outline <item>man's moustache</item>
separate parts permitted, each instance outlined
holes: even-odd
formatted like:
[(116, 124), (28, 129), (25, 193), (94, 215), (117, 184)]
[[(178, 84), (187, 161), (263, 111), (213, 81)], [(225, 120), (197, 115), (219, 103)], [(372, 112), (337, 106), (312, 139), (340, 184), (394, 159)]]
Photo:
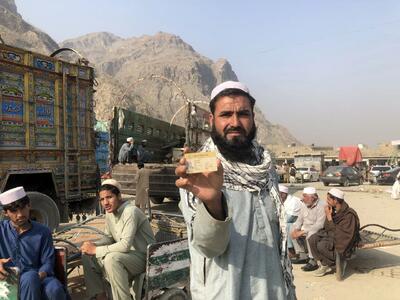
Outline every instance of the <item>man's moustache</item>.
[(233, 128), (231, 127), (229, 128), (225, 130), (224, 129), (224, 133), (225, 135), (232, 132), (239, 132), (245, 134), (245, 133), (244, 129), (240, 127), (237, 127)]

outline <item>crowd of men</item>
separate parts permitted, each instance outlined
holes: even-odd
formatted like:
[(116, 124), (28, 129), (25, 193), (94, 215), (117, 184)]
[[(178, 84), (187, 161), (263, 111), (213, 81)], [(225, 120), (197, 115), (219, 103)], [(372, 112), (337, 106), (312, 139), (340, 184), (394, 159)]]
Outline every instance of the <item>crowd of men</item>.
[[(359, 241), (359, 229), (360, 227), (358, 215), (344, 200), (344, 192), (337, 188), (333, 188), (329, 190), (326, 197), (326, 201), (319, 198), (319, 197), (314, 187), (304, 187), (302, 200), (296, 197), (288, 195), (288, 187), (279, 184), (279, 189), (281, 193), (281, 197), (285, 204), (288, 226), (290, 236), (293, 240), (293, 244), (288, 243), (289, 255), (291, 254), (293, 264), (304, 264), (301, 269), (306, 272), (315, 271), (314, 276), (322, 276), (333, 271), (336, 255), (341, 255), (344, 259), (349, 258), (354, 251)], [(293, 225), (293, 207), (297, 208), (295, 221)], [(286, 205), (287, 199), (293, 203)], [(292, 244), (294, 248), (290, 248)]]
[[(302, 271), (315, 271), (315, 276), (322, 276), (332, 271), (336, 255), (350, 256), (358, 240), (359, 221), (356, 212), (347, 205), (343, 191), (335, 188), (329, 190), (325, 199), (319, 197), (314, 187), (304, 187), (302, 199), (290, 195), (288, 186), (279, 185), (270, 153), (257, 143), (254, 109), (255, 101), (245, 85), (239, 82), (227, 81), (215, 87), (211, 93), (210, 112), (211, 135), (199, 151), (215, 151), (217, 158), (217, 172), (188, 173), (186, 160), (183, 156), (176, 167), (177, 183), (181, 196), (180, 207), (188, 228), (188, 240), (191, 259), (190, 278), (191, 299), (296, 299), (291, 263), (303, 263)], [(95, 243), (86, 240), (81, 247), (86, 287), (90, 299), (107, 299), (111, 294), (113, 299), (131, 299), (130, 289), (132, 280), (135, 284), (136, 299), (140, 299), (142, 273), (145, 269), (146, 251), (147, 245), (156, 242), (149, 222), (142, 210), (122, 198), (120, 184), (111, 178), (103, 182), (99, 190), (99, 200), (106, 213), (105, 238)], [(0, 202), (8, 219), (0, 223), (0, 280), (5, 280), (9, 267), (19, 267), (21, 271), (21, 299), (65, 299), (69, 297), (65, 288), (54, 276), (54, 249), (49, 229), (29, 219), (30, 202), (22, 186), (0, 194)], [(133, 138), (129, 138), (121, 149), (119, 157), (121, 163), (130, 162), (134, 152), (139, 166), (139, 149), (135, 149)]]

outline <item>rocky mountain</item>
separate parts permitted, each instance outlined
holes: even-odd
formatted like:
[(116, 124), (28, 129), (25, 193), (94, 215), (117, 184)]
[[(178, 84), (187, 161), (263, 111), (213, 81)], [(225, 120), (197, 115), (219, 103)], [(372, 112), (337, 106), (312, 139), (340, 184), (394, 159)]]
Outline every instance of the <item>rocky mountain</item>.
[[(174, 115), (185, 103), (185, 96), (207, 109), (208, 98), (213, 87), (217, 84), (226, 80), (239, 80), (226, 58), (214, 61), (198, 53), (178, 36), (160, 32), (152, 36), (145, 35), (140, 37), (122, 38), (108, 32), (92, 33), (76, 38), (67, 40), (58, 45), (46, 34), (24, 21), (18, 12), (14, 0), (0, 0), (0, 33), (7, 44), (14, 45), (42, 53), (48, 54), (60, 47), (68, 47), (76, 50), (89, 60), (96, 71), (97, 80), (99, 83), (95, 97), (96, 104), (95, 109), (97, 120), (110, 120), (113, 106), (118, 106), (143, 113), (169, 122)], [(284, 127), (269, 123), (260, 110), (256, 107), (256, 116), (258, 127), (258, 137), (263, 144), (282, 144), (299, 143)], [(184, 121), (183, 113), (179, 113), (176, 120), (178, 124), (183, 125)]]
[[(178, 85), (190, 100), (206, 103), (213, 87), (217, 84), (226, 80), (239, 80), (227, 59), (220, 59), (214, 62), (198, 53), (178, 36), (160, 32), (152, 36), (146, 36), (124, 39), (109, 33), (102, 32), (100, 33), (93, 33), (77, 38), (64, 41), (61, 46), (77, 49), (84, 56), (95, 66), (100, 84), (96, 96), (96, 111), (98, 118), (107, 119), (111, 117), (110, 106), (119, 106), (131, 109), (169, 121), (178, 109), (184, 104), (184, 100), (180, 95), (180, 90), (174, 86)], [(285, 128), (279, 125), (274, 125), (267, 121), (260, 110), (256, 107), (257, 123), (259, 127), (258, 136), (263, 143), (282, 144), (299, 143)], [(149, 78), (152, 74), (161, 76), (173, 81)], [(183, 114), (177, 117), (178, 123), (183, 124)]]
[(0, 0), (0, 34), (3, 40), (6, 44), (13, 45), (48, 55), (52, 53), (55, 50), (59, 48), (56, 42), (47, 34), (24, 21), (21, 15), (19, 14), (14, 0)]

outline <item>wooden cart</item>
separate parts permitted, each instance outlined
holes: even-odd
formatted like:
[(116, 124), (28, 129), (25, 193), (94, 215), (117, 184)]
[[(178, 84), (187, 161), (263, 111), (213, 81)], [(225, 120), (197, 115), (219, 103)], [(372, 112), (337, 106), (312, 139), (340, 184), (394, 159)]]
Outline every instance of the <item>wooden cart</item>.
[[(143, 282), (142, 299), (152, 299), (167, 300), (171, 299), (178, 300), (183, 300), (190, 299), (188, 291), (189, 289), (189, 280), (190, 258), (188, 246), (186, 226), (182, 216), (174, 214), (167, 214), (153, 211), (151, 214), (151, 225), (156, 237), (157, 243), (148, 245), (147, 252), (146, 272), (140, 278)], [(57, 259), (58, 278), (65, 278), (64, 283), (67, 285), (68, 276), (72, 273), (74, 269), (81, 266), (81, 259), (79, 247), (84, 240), (95, 240), (100, 238), (104, 234), (99, 224), (104, 223), (104, 215), (88, 219), (80, 224), (69, 226), (54, 234), (54, 240), (57, 246), (62, 246), (65, 250), (59, 255), (67, 253), (66, 259)]]
[[(391, 229), (381, 225), (377, 224), (368, 224), (360, 228), (360, 237), (361, 239), (357, 247), (356, 251), (363, 249), (369, 249), (389, 246), (400, 245), (400, 237), (394, 236), (386, 233), (387, 231), (392, 232), (399, 232), (400, 229)], [(348, 259), (345, 258), (340, 254), (336, 252), (336, 277), (338, 281), (342, 281), (344, 278), (346, 268)], [(380, 228), (381, 231), (379, 232), (367, 230), (368, 227)]]

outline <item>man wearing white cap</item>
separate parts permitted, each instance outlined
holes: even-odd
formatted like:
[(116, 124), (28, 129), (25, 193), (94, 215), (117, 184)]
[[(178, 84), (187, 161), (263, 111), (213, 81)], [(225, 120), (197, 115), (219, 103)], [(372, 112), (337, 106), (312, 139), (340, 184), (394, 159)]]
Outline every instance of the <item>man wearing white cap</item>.
[(175, 172), (180, 178), (175, 182), (180, 189), (181, 200), (180, 205), (189, 231), (189, 248), (191, 256), (191, 295), (193, 300), (214, 299), (228, 299), (232, 300), (251, 299), (295, 299), (295, 294), (291, 267), (286, 248), (286, 217), (282, 201), (279, 196), (276, 173), (269, 154), (256, 141), (256, 128), (254, 118), (254, 99), (245, 85), (239, 82), (227, 81), (215, 87), (211, 94), (210, 111), (211, 136), (202, 147), (200, 151), (216, 151), (218, 171), (213, 172), (188, 174), (185, 158), (180, 160)]
[(4, 214), (9, 219), (0, 222), (0, 280), (5, 280), (8, 275), (7, 267), (18, 267), (20, 270), (20, 299), (29, 300), (34, 300), (47, 299), (51, 300), (66, 299), (67, 295), (62, 284), (54, 277), (54, 271), (55, 255), (52, 237), (50, 230), (45, 226), (29, 219), (30, 211), (30, 201), (25, 192), (24, 187), (16, 187), (0, 194), (0, 203), (3, 207)]
[(309, 240), (310, 236), (317, 232), (317, 231), (323, 227), (325, 219), (325, 202), (319, 198), (315, 188), (313, 187), (307, 187), (303, 189), (303, 203), (306, 204), (302, 206), (299, 216), (293, 226), (293, 230), (291, 236), (294, 240), (294, 245), (297, 253), (299, 253), (300, 257), (298, 261), (291, 261), (294, 263), (304, 263), (305, 251), (308, 250), (308, 257), (307, 264), (300, 268), (304, 271), (315, 271), (318, 267), (317, 262), (313, 258), (311, 251), (310, 253)]
[(286, 220), (288, 236), (288, 240), (287, 245), (289, 253), (290, 258), (295, 258), (296, 256), (294, 247), (293, 242), (290, 236), (292, 226), (297, 219), (300, 212), (303, 204), (299, 198), (295, 196), (289, 194), (289, 190), (287, 186), (279, 184), (279, 190), (282, 201), (283, 201), (287, 219)]
[(119, 163), (125, 164), (126, 163), (132, 163), (133, 160), (136, 155), (136, 150), (134, 146), (134, 140), (132, 137), (128, 137), (126, 141), (121, 147), (119, 152), (118, 159)]
[(346, 259), (350, 257), (359, 241), (359, 236), (360, 222), (357, 214), (344, 200), (344, 192), (336, 188), (331, 188), (327, 194), (327, 201), (328, 205), (325, 207), (326, 219), (324, 224), (324, 228), (320, 230), (309, 238), (310, 249), (314, 258), (318, 261), (319, 267), (314, 274), (316, 276), (323, 276), (328, 273), (333, 271), (332, 267), (335, 265), (335, 251)]
[(140, 299), (141, 286), (139, 280), (139, 275), (145, 272), (147, 246), (155, 241), (154, 235), (146, 215), (138, 208), (132, 205), (130, 201), (124, 201), (121, 196), (121, 186), (119, 182), (113, 179), (108, 179), (103, 181), (99, 191), (99, 199), (100, 203), (106, 212), (105, 221), (106, 219), (105, 237), (101, 240), (95, 243), (88, 241), (84, 242), (81, 247), (84, 272), (87, 293), (91, 300), (94, 296), (98, 300), (103, 299), (107, 299), (104, 287), (103, 277), (106, 277), (111, 286), (112, 294), (112, 299), (117, 300), (131, 299), (130, 289), (132, 280), (135, 282), (135, 299)]

